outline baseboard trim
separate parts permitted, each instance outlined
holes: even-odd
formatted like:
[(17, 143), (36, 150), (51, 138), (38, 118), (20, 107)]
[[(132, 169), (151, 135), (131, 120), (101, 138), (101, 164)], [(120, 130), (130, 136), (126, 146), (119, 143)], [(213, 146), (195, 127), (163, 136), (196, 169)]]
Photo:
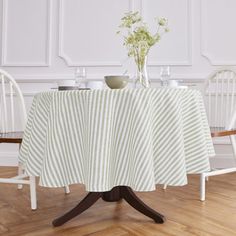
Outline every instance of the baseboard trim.
[(0, 152), (0, 166), (17, 166), (18, 164), (18, 152)]
[(233, 155), (229, 154), (221, 154), (219, 155), (214, 156), (216, 157), (211, 157), (210, 159), (210, 163), (212, 168), (230, 168), (236, 166), (236, 161), (233, 157)]

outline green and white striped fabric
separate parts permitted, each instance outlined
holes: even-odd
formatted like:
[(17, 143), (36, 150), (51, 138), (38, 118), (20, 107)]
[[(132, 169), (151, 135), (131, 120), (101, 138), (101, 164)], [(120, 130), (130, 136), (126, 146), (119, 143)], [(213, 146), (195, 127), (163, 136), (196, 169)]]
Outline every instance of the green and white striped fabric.
[(71, 184), (84, 183), (87, 191), (107, 191), (118, 185), (126, 185), (137, 191), (151, 191), (155, 189), (155, 184), (165, 184), (178, 186), (187, 184), (187, 173), (201, 173), (209, 170), (209, 162), (208, 157), (215, 155), (207, 120), (202, 97), (199, 91), (187, 89), (178, 89), (164, 88), (152, 89), (138, 89), (77, 91), (45, 92), (35, 95), (31, 108), (20, 153), (20, 161), (25, 165), (27, 174), (31, 175), (40, 176), (40, 185), (48, 187), (60, 187)]

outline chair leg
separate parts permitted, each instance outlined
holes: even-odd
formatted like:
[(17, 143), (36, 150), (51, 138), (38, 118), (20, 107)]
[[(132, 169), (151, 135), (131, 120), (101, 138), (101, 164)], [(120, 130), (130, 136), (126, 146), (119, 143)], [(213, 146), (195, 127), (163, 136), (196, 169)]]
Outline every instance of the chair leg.
[(163, 186), (163, 190), (166, 190), (167, 188), (167, 184), (164, 184)]
[(65, 194), (69, 194), (70, 193), (70, 189), (69, 186), (64, 186), (64, 188)]
[[(19, 161), (18, 166), (18, 175), (22, 175), (24, 172), (23, 166)], [(23, 185), (22, 184), (18, 184), (18, 189), (22, 189), (23, 187)], [(19, 146), (19, 150), (20, 152), (21, 145), (20, 143)]]
[[(23, 167), (21, 163), (19, 163), (18, 166), (18, 173), (19, 177), (21, 174), (22, 176), (24, 172)], [(23, 185), (22, 184), (18, 184), (18, 189), (22, 189), (23, 187)]]
[(31, 176), (29, 177), (30, 183), (30, 192), (31, 204), (31, 208), (32, 210), (36, 210), (37, 208), (37, 204), (36, 189), (36, 183), (35, 176)]
[(233, 152), (234, 156), (233, 154), (235, 165), (236, 163), (236, 145), (235, 136), (231, 135), (230, 138), (230, 139), (232, 146)]
[(200, 177), (200, 199), (201, 201), (205, 201), (205, 188), (206, 182), (205, 184), (206, 178), (205, 173), (202, 173)]

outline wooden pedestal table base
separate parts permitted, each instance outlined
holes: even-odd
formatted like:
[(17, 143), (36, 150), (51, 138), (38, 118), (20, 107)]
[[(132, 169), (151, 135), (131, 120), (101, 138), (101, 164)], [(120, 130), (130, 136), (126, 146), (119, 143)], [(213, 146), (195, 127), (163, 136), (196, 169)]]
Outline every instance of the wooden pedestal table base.
[(130, 205), (138, 211), (147, 216), (153, 219), (156, 223), (160, 223), (160, 224), (164, 223), (165, 219), (165, 217), (159, 213), (155, 211), (149, 207), (135, 195), (131, 188), (126, 186), (116, 186), (118, 187), (114, 187), (111, 191), (107, 192), (91, 192), (76, 206), (71, 210), (62, 216), (54, 220), (52, 223), (55, 227), (63, 225), (65, 223), (78, 215), (79, 215), (90, 207), (100, 198), (101, 198), (105, 201), (114, 202), (114, 201), (118, 201), (122, 199), (126, 200)]

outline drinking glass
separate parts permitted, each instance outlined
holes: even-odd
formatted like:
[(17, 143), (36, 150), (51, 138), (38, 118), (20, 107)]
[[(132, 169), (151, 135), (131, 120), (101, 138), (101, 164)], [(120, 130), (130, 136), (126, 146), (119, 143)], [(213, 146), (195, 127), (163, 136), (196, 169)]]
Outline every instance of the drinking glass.
[(86, 68), (84, 67), (77, 67), (75, 70), (75, 80), (76, 86), (78, 86), (82, 83), (86, 81), (84, 81), (86, 78)]
[(163, 66), (165, 67), (161, 67), (160, 76), (161, 82), (161, 86), (168, 86), (168, 82), (170, 78), (171, 73), (170, 70), (170, 66)]

